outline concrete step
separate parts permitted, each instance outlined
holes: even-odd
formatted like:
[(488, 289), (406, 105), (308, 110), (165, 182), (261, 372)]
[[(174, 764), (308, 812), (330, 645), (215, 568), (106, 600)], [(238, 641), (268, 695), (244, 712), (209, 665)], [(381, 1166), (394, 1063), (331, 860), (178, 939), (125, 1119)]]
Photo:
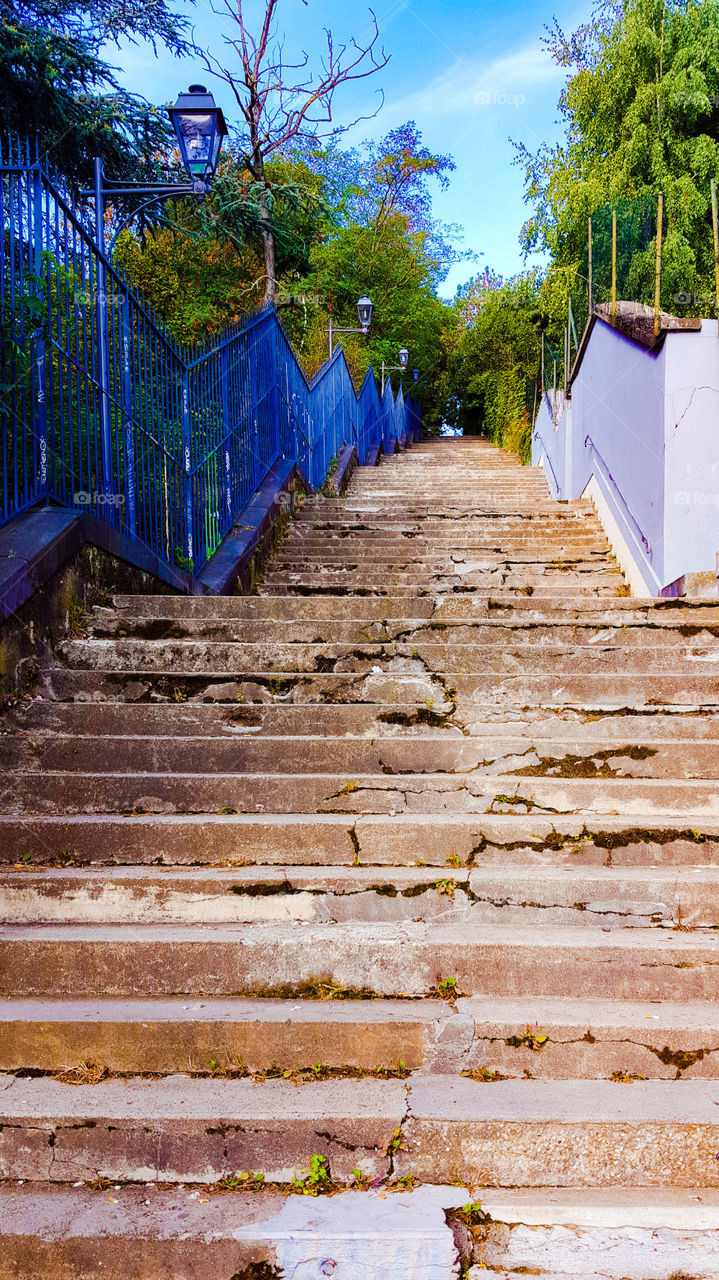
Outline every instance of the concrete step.
[(343, 773), (301, 774), (94, 772), (90, 773), (26, 771), (3, 780), (0, 802), (5, 812), (16, 815), (67, 813), (333, 813), (423, 813), (447, 811), (476, 814), (510, 812), (578, 815), (623, 814), (627, 819), (649, 814), (654, 824), (665, 817), (693, 814), (703, 819), (719, 817), (719, 798), (714, 780), (603, 777), (596, 779), (557, 778), (506, 773), (432, 774), (359, 774), (356, 778)]
[(513, 736), (435, 737), (431, 735), (373, 739), (310, 735), (282, 738), (231, 735), (190, 737), (185, 734), (135, 736), (54, 734), (0, 736), (0, 769), (39, 772), (53, 771), (145, 773), (198, 773), (319, 774), (328, 770), (356, 775), (468, 774), (491, 777), (500, 774), (528, 777), (584, 778), (651, 778), (713, 780), (719, 775), (719, 740), (681, 741), (652, 737), (650, 742), (603, 744), (587, 732), (582, 736), (554, 736), (549, 744), (540, 733)]
[(702, 670), (701, 663), (687, 673), (589, 673), (537, 675), (530, 673), (469, 675), (427, 673), (420, 675), (383, 671), (377, 663), (377, 670), (366, 674), (267, 672), (237, 673), (229, 680), (225, 671), (197, 673), (170, 673), (126, 670), (101, 672), (53, 667), (39, 673), (44, 697), (54, 700), (109, 703), (160, 701), (241, 704), (290, 703), (305, 705), (349, 703), (355, 704), (423, 706), (432, 713), (453, 712), (480, 703), (496, 711), (577, 707), (602, 714), (614, 708), (646, 711), (680, 707), (698, 712), (719, 707), (719, 692), (716, 679)]
[(486, 815), (431, 814), (401, 815), (297, 815), (275, 814), (233, 815), (71, 815), (17, 818), (0, 815), (0, 862), (30, 866), (58, 865), (275, 866), (423, 866), (440, 868), (443, 876), (452, 879), (456, 868), (514, 866), (533, 869), (536, 876), (547, 867), (716, 867), (719, 863), (719, 822), (689, 812), (680, 819), (641, 814), (629, 818), (604, 815), (551, 815), (534, 813)]
[(719, 629), (716, 625), (688, 624), (669, 618), (656, 625), (644, 619), (612, 620), (612, 625), (603, 625), (601, 621), (556, 618), (548, 623), (481, 619), (453, 622), (436, 622), (420, 619), (390, 619), (371, 621), (344, 619), (249, 620), (218, 617), (180, 619), (171, 617), (119, 615), (115, 610), (95, 609), (91, 629), (93, 636), (130, 636), (148, 641), (179, 640), (290, 644), (346, 644), (361, 646), (370, 643), (402, 642), (406, 644), (427, 643), (451, 647), (460, 644), (509, 647), (518, 644), (534, 647), (562, 645), (600, 647), (647, 646), (651, 648), (680, 645), (685, 649), (696, 646), (715, 650), (719, 644)]
[[(139, 1257), (151, 1260), (153, 1275), (175, 1280), (207, 1280), (207, 1274), (229, 1276), (263, 1264), (283, 1275), (295, 1274), (300, 1251), (340, 1266), (350, 1262), (353, 1280), (373, 1280), (379, 1273), (417, 1280), (456, 1280), (459, 1265), (445, 1214), (468, 1197), (463, 1188), (419, 1187), (410, 1192), (344, 1192), (325, 1199), (283, 1195), (279, 1187), (259, 1195), (207, 1195), (189, 1188), (114, 1186), (104, 1191), (43, 1183), (0, 1190), (0, 1277), (4, 1280), (38, 1280), (39, 1275), (61, 1280), (101, 1274), (108, 1280), (128, 1280)], [(474, 1249), (465, 1244), (469, 1280), (515, 1280), (532, 1273), (544, 1280), (667, 1280), (692, 1274), (710, 1278), (719, 1273), (717, 1191), (704, 1187), (697, 1191), (655, 1189), (567, 1190), (548, 1187), (534, 1190), (483, 1189), (481, 1199), (487, 1218)]]
[(478, 925), (466, 922), (459, 931), (455, 922), (390, 922), (375, 924), (356, 922), (320, 925), (291, 923), (145, 925), (0, 924), (0, 994), (7, 997), (83, 999), (106, 997), (133, 998), (259, 996), (299, 999), (333, 990), (348, 996), (395, 998), (434, 997), (441, 993), (471, 996), (593, 998), (692, 1002), (716, 1000), (719, 993), (719, 935), (714, 931), (683, 932), (670, 930)]
[[(368, 1178), (412, 1175), (422, 1181), (490, 1183), (498, 1187), (553, 1185), (574, 1188), (597, 1186), (715, 1187), (718, 1134), (714, 1084), (702, 1081), (655, 1081), (621, 1085), (599, 1081), (500, 1081), (490, 1086), (454, 1076), (425, 1076), (408, 1081), (330, 1080), (298, 1087), (287, 1081), (195, 1080), (179, 1076), (159, 1080), (111, 1080), (77, 1088), (53, 1079), (9, 1079), (0, 1096), (1, 1170), (12, 1169), (13, 1176), (51, 1182), (94, 1181), (98, 1176), (125, 1181), (183, 1182), (203, 1185), (239, 1170), (261, 1171), (268, 1182), (287, 1183), (318, 1154), (327, 1161), (332, 1178), (350, 1184), (356, 1167)], [(621, 1142), (622, 1160), (616, 1160), (617, 1143)]]
[[(584, 621), (592, 621), (604, 626), (624, 625), (632, 620), (649, 621), (653, 626), (671, 623), (719, 626), (719, 603), (673, 599), (642, 600), (635, 597), (618, 597), (605, 601), (584, 596), (537, 600), (531, 597), (492, 592), (433, 597), (429, 594), (413, 598), (409, 619), (430, 619), (434, 622), (470, 622), (476, 619), (500, 620), (507, 617), (525, 622), (567, 621), (575, 613)], [(235, 618), (249, 620), (270, 620), (360, 619), (364, 621), (398, 619), (404, 622), (408, 616), (406, 599), (391, 596), (380, 601), (370, 596), (322, 595), (301, 598), (277, 596), (178, 597), (166, 596), (116, 596), (112, 600), (117, 613), (139, 616), (186, 619), (193, 618)]]
[(653, 646), (642, 644), (544, 645), (516, 643), (502, 646), (477, 643), (404, 643), (344, 645), (267, 642), (255, 644), (198, 640), (152, 640), (131, 638), (71, 640), (60, 645), (59, 656), (72, 667), (84, 670), (191, 673), (224, 671), (228, 677), (263, 672), (299, 673), (368, 673), (374, 669), (416, 676), (439, 673), (448, 675), (493, 672), (501, 675), (520, 673), (526, 669), (539, 676), (552, 673), (597, 675), (604, 671), (618, 674), (696, 671), (719, 675), (719, 645), (707, 646), (696, 643)]
[(121, 867), (113, 871), (79, 868), (33, 870), (29, 867), (4, 874), (0, 883), (0, 920), (10, 923), (53, 921), (72, 923), (239, 923), (287, 921), (314, 923), (456, 920), (460, 924), (600, 926), (622, 928), (719, 929), (719, 870), (706, 866), (631, 868), (544, 867), (539, 885), (535, 867), (498, 866), (444, 871), (439, 878), (436, 869), (291, 867), (185, 869)]
[(614, 595), (625, 586), (620, 570), (596, 570), (590, 566), (585, 569), (570, 570), (504, 566), (460, 572), (439, 570), (428, 576), (421, 566), (385, 573), (381, 567), (376, 568), (347, 565), (340, 569), (302, 569), (295, 572), (271, 569), (267, 570), (258, 589), (261, 595), (270, 592), (291, 593), (297, 591), (314, 594), (334, 593), (339, 589), (349, 593), (365, 591), (385, 596), (423, 593), (428, 590), (443, 591), (501, 590), (527, 592), (538, 596), (583, 594)]
[(184, 996), (167, 999), (0, 1000), (0, 1071), (66, 1072), (87, 1061), (113, 1074), (172, 1074), (179, 1069), (207, 1076), (297, 1072), (383, 1072), (472, 1073), (496, 1079), (719, 1079), (719, 1019), (713, 1002), (680, 1003), (532, 998), (460, 998), (452, 1005), (442, 1000), (305, 1000), (295, 1003), (279, 1000), (207, 999), (188, 1003)]
[(76, 701), (66, 703), (41, 698), (21, 702), (5, 717), (4, 734), (30, 733), (35, 736), (54, 734), (75, 736), (224, 738), (244, 740), (269, 738), (320, 737), (339, 739), (445, 739), (458, 742), (465, 738), (478, 738), (484, 743), (510, 736), (541, 743), (547, 755), (554, 751), (554, 742), (572, 737), (601, 749), (612, 743), (646, 745), (680, 742), (716, 742), (719, 738), (719, 713), (708, 708), (701, 716), (683, 709), (646, 708), (644, 713), (592, 706), (557, 709), (528, 708), (517, 711), (463, 702), (461, 709), (430, 710), (427, 705), (319, 703), (304, 706), (273, 701), (251, 705), (221, 703)]

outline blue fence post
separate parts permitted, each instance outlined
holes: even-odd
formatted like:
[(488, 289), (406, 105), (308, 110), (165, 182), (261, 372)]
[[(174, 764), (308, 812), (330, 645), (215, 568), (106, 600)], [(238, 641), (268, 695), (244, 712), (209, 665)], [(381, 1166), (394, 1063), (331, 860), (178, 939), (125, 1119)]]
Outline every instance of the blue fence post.
[(136, 481), (134, 427), (132, 415), (131, 360), (130, 342), (131, 338), (130, 310), (128, 294), (125, 290), (120, 305), (121, 334), (122, 348), (122, 397), (125, 462), (125, 528), (130, 537), (136, 538)]
[(193, 507), (192, 449), (190, 419), (189, 386), (189, 374), (187, 369), (183, 368), (181, 375), (182, 403), (182, 430), (183, 480), (186, 532), (185, 549), (188, 563), (187, 567), (192, 571), (194, 564), (194, 530)]
[(225, 343), (221, 351), (220, 364), (222, 417), (222, 436), (225, 441), (224, 454), (225, 498), (228, 522), (232, 520), (233, 511), (232, 506), (231, 459), (228, 441), (230, 430), (229, 360), (229, 344)]
[(99, 250), (96, 260), (96, 343), (97, 381), (99, 390), (100, 452), (102, 475), (99, 492), (107, 497), (111, 494), (113, 467), (109, 395), (108, 326), (107, 303), (107, 277), (105, 263), (104, 205), (102, 159), (96, 158), (94, 162), (94, 193), (96, 242)]
[[(42, 327), (34, 331), (32, 355), (35, 373), (35, 394), (33, 436), (33, 465), (38, 497), (49, 498), (49, 448), (47, 422), (47, 380), (45, 336)], [(39, 293), (43, 267), (42, 253), (44, 249), (42, 203), (42, 175), (38, 169), (34, 175), (33, 198), (34, 244), (34, 273), (37, 279), (37, 288)], [(41, 316), (41, 325), (45, 322)]]

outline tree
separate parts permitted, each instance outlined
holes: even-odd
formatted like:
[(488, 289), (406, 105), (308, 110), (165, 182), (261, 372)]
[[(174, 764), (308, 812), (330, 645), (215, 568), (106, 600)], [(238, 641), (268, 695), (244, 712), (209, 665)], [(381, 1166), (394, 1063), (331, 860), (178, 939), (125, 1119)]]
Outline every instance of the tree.
[(165, 152), (170, 132), (162, 115), (145, 100), (122, 89), (101, 52), (108, 41), (118, 42), (120, 38), (146, 39), (179, 54), (187, 48), (188, 19), (175, 13), (164, 0), (156, 0), (149, 6), (142, 0), (91, 0), (0, 0), (0, 106), (4, 130), (37, 140), (41, 149), (76, 189), (91, 180), (93, 156), (100, 155), (110, 176), (148, 176), (157, 169), (157, 156)]
[(207, 52), (203, 56), (208, 69), (231, 87), (245, 124), (241, 145), (244, 162), (257, 190), (263, 227), (263, 243), (265, 274), (265, 302), (274, 300), (277, 288), (276, 236), (271, 221), (276, 186), (267, 163), (274, 157), (282, 156), (298, 141), (337, 135), (352, 126), (338, 126), (332, 118), (335, 92), (342, 85), (371, 76), (385, 67), (389, 60), (383, 49), (378, 49), (379, 30), (372, 10), (373, 33), (368, 43), (361, 45), (354, 38), (347, 44), (336, 46), (331, 31), (327, 32), (327, 49), (319, 73), (308, 70), (309, 56), (303, 53), (296, 64), (286, 60), (283, 44), (277, 43), (274, 22), (279, 0), (267, 0), (260, 33), (256, 38), (249, 29), (242, 0), (224, 0), (224, 5), (239, 31), (237, 38), (226, 37), (226, 42), (239, 59), (239, 72), (224, 66), (220, 60)]
[[(625, 0), (621, 3), (603, 1), (593, 20), (568, 37), (556, 24), (548, 31), (547, 51), (569, 76), (559, 102), (566, 128), (565, 139), (556, 146), (543, 146), (534, 155), (521, 146), (517, 157), (525, 170), (527, 200), (534, 208), (522, 232), (525, 249), (547, 249), (555, 266), (580, 270), (586, 244), (588, 217), (609, 204), (632, 201), (640, 211), (647, 199), (656, 207), (657, 193), (664, 192), (666, 228), (664, 248), (663, 303), (670, 306), (676, 293), (711, 293), (713, 270), (709, 180), (719, 172), (719, 6), (711, 0)], [(636, 294), (651, 294), (654, 234), (643, 238), (636, 234), (633, 288)]]
[(458, 291), (454, 307), (456, 323), (445, 335), (447, 351), (446, 368), (438, 387), (443, 420), (466, 434), (483, 434), (496, 443), (517, 453), (526, 462), (531, 448), (531, 414), (540, 356), (543, 280), (537, 271), (526, 272), (505, 281), (488, 269)]

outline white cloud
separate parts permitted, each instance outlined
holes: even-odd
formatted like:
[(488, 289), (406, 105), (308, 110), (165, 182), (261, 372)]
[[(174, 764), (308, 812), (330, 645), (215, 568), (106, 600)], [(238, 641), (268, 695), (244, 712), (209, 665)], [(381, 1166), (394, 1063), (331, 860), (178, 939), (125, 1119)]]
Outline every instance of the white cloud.
[(493, 106), (518, 107), (529, 101), (533, 90), (554, 83), (559, 85), (565, 73), (553, 62), (545, 49), (537, 42), (489, 61), (456, 58), (454, 64), (421, 89), (399, 100), (388, 102), (387, 109), (399, 118), (448, 117)]

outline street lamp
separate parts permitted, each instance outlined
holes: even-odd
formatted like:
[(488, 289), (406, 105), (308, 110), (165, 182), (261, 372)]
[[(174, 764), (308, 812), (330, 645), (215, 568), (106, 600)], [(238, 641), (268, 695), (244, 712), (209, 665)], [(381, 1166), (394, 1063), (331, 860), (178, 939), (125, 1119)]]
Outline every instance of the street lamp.
[(359, 334), (368, 335), (373, 313), (373, 303), (369, 297), (363, 296), (358, 300), (357, 307), (358, 316), (360, 323), (360, 328), (335, 328), (333, 324), (332, 313), (329, 317), (329, 356), (331, 360), (334, 349), (334, 335), (339, 333), (348, 334)]
[(405, 372), (407, 368), (409, 357), (409, 352), (406, 347), (402, 347), (398, 352), (400, 362), (398, 366), (386, 366), (384, 361), (382, 361), (381, 391), (382, 397), (384, 394), (385, 385), (386, 379), (386, 374), (394, 371)]
[(202, 85), (191, 85), (188, 93), (181, 93), (173, 107), (167, 109), (175, 132), (183, 162), (191, 179), (190, 183), (153, 183), (123, 182), (104, 178), (102, 159), (96, 158), (94, 162), (94, 189), (81, 192), (82, 197), (94, 199), (96, 240), (101, 252), (105, 254), (104, 215), (106, 199), (124, 196), (141, 197), (141, 202), (116, 230), (108, 250), (111, 254), (119, 235), (129, 222), (151, 204), (193, 194), (199, 202), (206, 196), (218, 166), (222, 143), (228, 132), (222, 111), (215, 103), (213, 95)]
[(192, 181), (201, 181), (208, 186), (217, 169), (222, 143), (228, 132), (222, 111), (216, 105), (213, 97), (203, 85), (191, 85), (188, 93), (181, 93), (173, 107), (167, 109), (177, 138), (183, 162)]

